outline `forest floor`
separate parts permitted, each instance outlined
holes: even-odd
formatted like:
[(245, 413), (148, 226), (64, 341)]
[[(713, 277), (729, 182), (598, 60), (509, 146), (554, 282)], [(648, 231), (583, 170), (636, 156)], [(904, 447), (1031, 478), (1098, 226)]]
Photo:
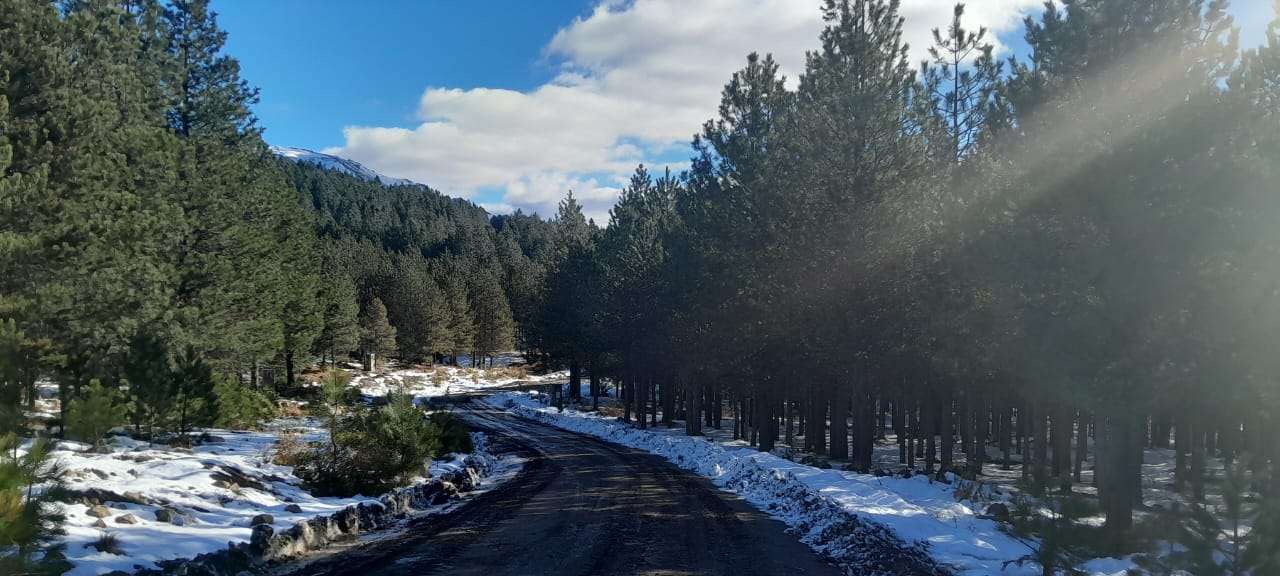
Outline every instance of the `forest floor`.
[[(860, 517), (887, 527), (907, 543), (924, 543), (934, 559), (962, 574), (1040, 574), (1037, 563), (1016, 564), (1033, 552), (1037, 540), (1010, 532), (1007, 527), (986, 514), (990, 505), (998, 502), (1012, 509), (1020, 505), (1048, 514), (1046, 503), (1027, 495), (1016, 458), (1009, 470), (1002, 470), (994, 454), (976, 483), (948, 475), (949, 483), (934, 481), (923, 474), (902, 478), (896, 442), (892, 435), (878, 442), (875, 451), (876, 468), (894, 473), (884, 476), (841, 470), (842, 462), (817, 459), (784, 445), (769, 455), (752, 449), (745, 441), (732, 439), (731, 422), (719, 430), (707, 429), (704, 438), (685, 437), (682, 425), (642, 429), (618, 421), (615, 403), (606, 398), (599, 413), (568, 408), (561, 412), (545, 404), (546, 397), (537, 392), (498, 392), (487, 401), (527, 417), (653, 453), (708, 478), (725, 489), (737, 492), (758, 508), (765, 510), (805, 533), (804, 540), (817, 548), (824, 546), (823, 521), (805, 517), (807, 509), (778, 501), (779, 497), (822, 498)], [(1147, 450), (1143, 481), (1144, 503), (1137, 513), (1139, 523), (1163, 524), (1167, 534), (1171, 511), (1187, 504), (1187, 497), (1172, 490), (1172, 450)], [(1116, 576), (1136, 567), (1135, 556), (1106, 557), (1099, 553), (1087, 556), (1078, 568), (1093, 576)], [(1222, 461), (1209, 461), (1206, 503), (1215, 509), (1222, 503), (1220, 484)], [(1073, 489), (1084, 498), (1097, 498), (1092, 484), (1092, 462), (1086, 462), (1083, 481)], [(1101, 515), (1078, 519), (1082, 524), (1101, 525)], [(1168, 553), (1169, 541), (1158, 542), (1156, 553)], [(806, 490), (786, 490), (787, 483), (796, 483)], [(758, 468), (769, 472), (764, 476), (754, 473)], [(750, 486), (754, 482), (773, 486)]]

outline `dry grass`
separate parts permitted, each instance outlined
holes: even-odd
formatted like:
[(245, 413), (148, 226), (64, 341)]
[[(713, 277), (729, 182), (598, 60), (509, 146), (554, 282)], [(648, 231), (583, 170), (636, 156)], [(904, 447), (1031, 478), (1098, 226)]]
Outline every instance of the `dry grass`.
[(307, 404), (292, 400), (281, 399), (277, 401), (277, 416), (287, 418), (299, 418), (307, 415)]
[(300, 435), (295, 433), (286, 433), (280, 435), (275, 446), (271, 461), (275, 464), (289, 466), (296, 466), (301, 463), (304, 456), (308, 451), (308, 446), (301, 439)]
[(527, 378), (529, 373), (527, 367), (522, 365), (516, 366), (509, 366), (492, 368), (487, 370), (486, 374), (489, 379), (514, 379), (519, 380)]
[(116, 534), (106, 531), (101, 531), (97, 539), (85, 546), (94, 548), (99, 552), (118, 556), (124, 554), (121, 548), (119, 539)]
[(621, 417), (623, 414), (623, 408), (621, 405), (613, 404), (603, 404), (599, 406), (598, 414), (611, 417)]

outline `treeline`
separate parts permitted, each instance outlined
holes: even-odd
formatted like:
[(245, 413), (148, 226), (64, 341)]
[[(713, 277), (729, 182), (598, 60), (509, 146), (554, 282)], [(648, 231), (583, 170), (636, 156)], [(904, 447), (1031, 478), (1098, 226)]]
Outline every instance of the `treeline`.
[(520, 329), (529, 325), (542, 299), (548, 223), (535, 216), (520, 214), (492, 217), (471, 202), (447, 197), (425, 186), (400, 186), (388, 187), (304, 163), (288, 163), (291, 181), (314, 212), (328, 288), (343, 304), (331, 306), (317, 353), (328, 358), (343, 357), (352, 350), (373, 351), (357, 343), (359, 305), (378, 300), (385, 306), (388, 322), (396, 328), (395, 344), (388, 343), (375, 353), (412, 362), (456, 362), (461, 355), (483, 360), (533, 338), (533, 332)]
[(171, 363), (189, 351), (216, 374), (263, 391), (294, 391), (298, 372), (314, 361), (396, 357), (406, 361), (455, 361), (461, 356), (482, 359), (521, 344), (536, 348), (551, 225), (535, 216), (518, 214), (492, 219), (479, 207), (420, 186), (391, 187), (273, 157), (251, 112), (258, 93), (240, 77), (238, 63), (223, 51), (225, 39), (206, 0), (68, 0), (56, 3), (9, 0), (0, 4), (0, 176), (0, 319), (4, 319), (0, 363), (0, 402), (6, 429), (17, 431), (36, 402), (38, 380), (57, 382), (64, 412), (94, 380), (131, 400), (130, 363), (146, 362), (152, 351), (138, 343), (155, 341)]
[(1035, 490), (1081, 481), (1082, 463), (1096, 451), (1096, 478), (1108, 530), (1127, 532), (1140, 499), (1142, 448), (1176, 446), (1178, 487), (1202, 496), (1206, 457), (1252, 453), (1251, 467), (1264, 472), (1277, 466), (1276, 330), (1280, 199), (1275, 170), (1280, 164), (1280, 31), (1273, 25), (1263, 46), (1242, 52), (1224, 2), (1096, 0), (1051, 4), (1024, 24), (1028, 55), (997, 60), (983, 30), (966, 30), (961, 6), (919, 66), (908, 58), (897, 1), (829, 0), (822, 6), (826, 25), (793, 90), (770, 57), (751, 56), (723, 89), (719, 112), (694, 139), (693, 167), (679, 178), (636, 172), (602, 230), (573, 231), (548, 279), (547, 309), (557, 309), (546, 348), (571, 364), (620, 382), (626, 418), (645, 426), (682, 419), (692, 435), (731, 416), (735, 434), (765, 450), (803, 435), (803, 447), (870, 471), (875, 439), (895, 430), (901, 464), (977, 476), (985, 465), (1018, 463)]
[(0, 3), (0, 185), (0, 317), (10, 319), (0, 389), (7, 431), (22, 421), (17, 406), (33, 407), (37, 379), (52, 378), (59, 384), (64, 411), (92, 380), (113, 388), (125, 381), (131, 342), (154, 337), (170, 352), (190, 350), (221, 372), (239, 378), (256, 376), (258, 366), (278, 357), (309, 353), (319, 322), (321, 275), (313, 220), (264, 143), (250, 109), (258, 94), (241, 79), (237, 62), (221, 52), (225, 40), (205, 2), (98, 1), (30, 2), (12, 0)]

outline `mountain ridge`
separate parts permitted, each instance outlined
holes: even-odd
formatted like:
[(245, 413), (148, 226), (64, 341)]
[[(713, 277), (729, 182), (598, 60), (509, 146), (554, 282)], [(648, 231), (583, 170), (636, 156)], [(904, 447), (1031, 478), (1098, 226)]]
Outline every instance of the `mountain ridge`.
[(297, 147), (270, 145), (270, 151), (277, 156), (297, 162), (305, 162), (319, 166), (323, 168), (348, 174), (367, 181), (376, 181), (386, 186), (423, 185), (410, 179), (391, 177), (380, 173), (356, 161), (346, 158), (314, 151), (309, 149)]

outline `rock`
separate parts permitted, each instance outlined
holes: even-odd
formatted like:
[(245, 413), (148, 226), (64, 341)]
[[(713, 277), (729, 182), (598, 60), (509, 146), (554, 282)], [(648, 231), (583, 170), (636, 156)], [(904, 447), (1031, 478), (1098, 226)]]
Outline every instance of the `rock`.
[(95, 505), (89, 508), (87, 514), (92, 517), (100, 518), (104, 518), (110, 516), (111, 514), (110, 510), (104, 506), (99, 504), (100, 505)]
[(108, 474), (102, 471), (95, 469), (89, 469), (88, 471), (93, 474), (99, 477), (100, 479), (105, 480), (109, 478)]
[(1009, 508), (1006, 504), (997, 502), (991, 504), (986, 508), (985, 515), (1001, 522), (1008, 522), (1011, 516)]
[(806, 454), (799, 459), (799, 463), (821, 469), (830, 469), (831, 465), (827, 459), (820, 456)]
[(91, 525), (96, 528), (105, 529), (108, 527), (104, 520), (99, 518)]
[(274, 529), (269, 524), (260, 524), (253, 527), (250, 540), (250, 545), (251, 549), (260, 555), (268, 549), (272, 535), (274, 534)]
[(155, 517), (157, 521), (169, 523), (173, 523), (177, 518), (181, 518), (180, 513), (171, 509), (163, 508), (155, 511)]
[(138, 518), (130, 513), (124, 514), (115, 518), (115, 522), (121, 524), (130, 524), (130, 525), (138, 523)]
[(250, 526), (269, 525), (273, 523), (274, 519), (272, 515), (268, 514), (258, 514), (252, 518), (250, 522)]
[(123, 494), (127, 501), (135, 504), (146, 505), (150, 504), (150, 499), (143, 495), (142, 493), (134, 491), (128, 491)]
[(236, 483), (225, 480), (220, 480), (213, 481), (213, 486), (218, 488), (222, 488), (234, 491), (239, 491), (240, 487)]
[(295, 504), (290, 504), (284, 507), (284, 511), (292, 513), (301, 513), (302, 509), (299, 505)]

